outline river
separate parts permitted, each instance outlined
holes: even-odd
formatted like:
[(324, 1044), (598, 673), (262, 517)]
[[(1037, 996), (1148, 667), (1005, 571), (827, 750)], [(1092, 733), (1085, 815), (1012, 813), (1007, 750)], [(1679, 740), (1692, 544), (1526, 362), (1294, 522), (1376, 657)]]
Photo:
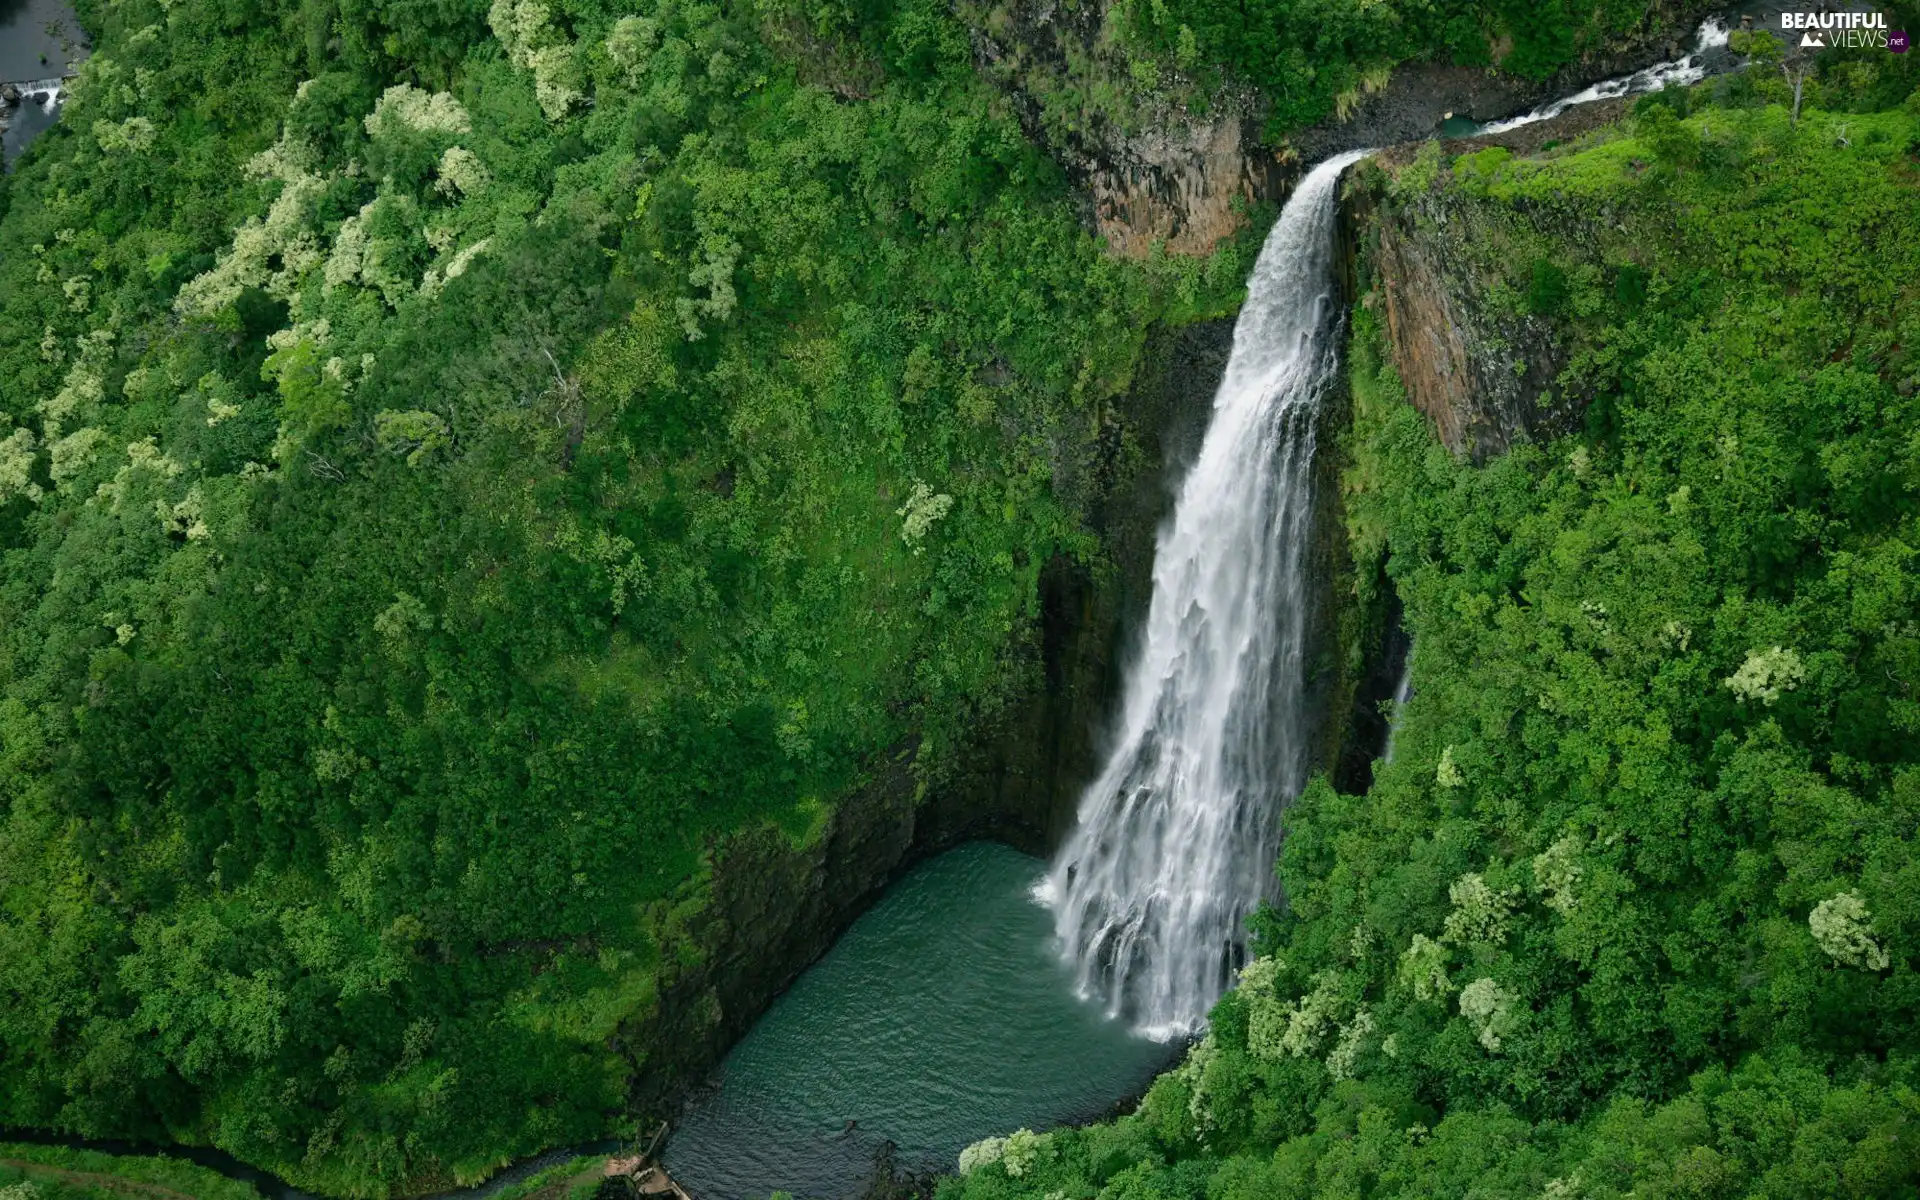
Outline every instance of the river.
[[(86, 37), (67, 0), (0, 0), (0, 83), (23, 84), (58, 80), (87, 54)], [(0, 136), (0, 156), (9, 167), (30, 142), (57, 121), (60, 107), (58, 87), (40, 90), (45, 99), (35, 102), (32, 92), (0, 115), (6, 126)]]

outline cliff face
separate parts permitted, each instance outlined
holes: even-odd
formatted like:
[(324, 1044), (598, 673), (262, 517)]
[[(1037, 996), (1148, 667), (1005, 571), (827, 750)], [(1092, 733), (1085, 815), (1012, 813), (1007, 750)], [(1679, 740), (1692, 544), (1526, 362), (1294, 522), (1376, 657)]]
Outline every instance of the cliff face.
[(649, 1014), (622, 1027), (619, 1038), (633, 1065), (629, 1091), (640, 1113), (667, 1117), (685, 1090), (698, 1083), (773, 1000), (824, 952), (890, 881), (916, 862), (970, 838), (990, 837), (1035, 854), (1047, 854), (1070, 827), (1080, 790), (1094, 770), (1125, 652), (1124, 637), (1148, 602), (1155, 533), (1170, 504), (1168, 461), (1181, 461), (1197, 445), (1231, 346), (1231, 320), (1159, 332), (1145, 355), (1152, 371), (1127, 396), (1089, 414), (1091, 458), (1056, 465), (1056, 487), (1068, 491), (1106, 547), (1105, 561), (1088, 567), (1061, 556), (1043, 566), (1039, 618), (1015, 652), (1033, 655), (1032, 691), (997, 720), (986, 722), (965, 752), (942, 756), (950, 767), (930, 780), (918, 767), (919, 745), (904, 743), (873, 767), (865, 784), (839, 801), (820, 829), (800, 843), (773, 827), (747, 831), (712, 849), (707, 877), (689, 892), (679, 914), (664, 915), (658, 999)]
[[(1544, 440), (1568, 431), (1580, 421), (1589, 397), (1562, 377), (1578, 335), (1563, 305), (1540, 312), (1532, 276), (1542, 263), (1547, 279), (1599, 272), (1603, 260), (1629, 261), (1635, 253), (1606, 206), (1562, 199), (1547, 203), (1506, 203), (1476, 185), (1475, 159), (1459, 165), (1459, 158), (1495, 151), (1529, 155), (1622, 119), (1627, 102), (1605, 100), (1505, 134), (1391, 147), (1350, 170), (1343, 183), (1339, 230), (1345, 302), (1369, 307), (1381, 318), (1386, 364), (1398, 375), (1408, 401), (1432, 421), (1437, 437), (1455, 454), (1480, 463), (1524, 441)], [(1381, 707), (1395, 694), (1411, 650), (1380, 545), (1356, 549), (1345, 524), (1340, 486), (1329, 484), (1321, 492), (1333, 526), (1324, 533), (1334, 558), (1323, 602), (1329, 606), (1328, 634), (1341, 656), (1330, 701), (1345, 717), (1324, 745), (1336, 788), (1351, 795), (1365, 792), (1391, 729)], [(1332, 437), (1325, 458), (1337, 474), (1355, 466), (1339, 439), (1352, 415), (1349, 403), (1334, 403), (1327, 417)]]
[(1258, 146), (1248, 121), (1231, 114), (1120, 139), (1088, 167), (1085, 183), (1097, 228), (1115, 254), (1132, 258), (1146, 258), (1156, 242), (1164, 242), (1168, 254), (1203, 256), (1244, 225), (1246, 208), (1258, 198), (1277, 194), (1290, 184), (1294, 173)]
[(1142, 87), (1130, 76), (1128, 60), (1115, 48), (1117, 15), (1110, 0), (959, 0), (957, 11), (971, 32), (976, 68), (1006, 95), (1028, 136), (1048, 151), (1076, 184), (1089, 222), (1121, 257), (1144, 258), (1158, 241), (1175, 254), (1204, 255), (1244, 225), (1247, 208), (1261, 197), (1282, 194), (1295, 172), (1261, 143), (1258, 99), (1246, 91), (1228, 88), (1211, 97), (1204, 115)]
[(1431, 419), (1440, 440), (1455, 454), (1481, 463), (1520, 442), (1544, 440), (1568, 431), (1578, 422), (1590, 397), (1561, 379), (1573, 351), (1574, 334), (1566, 310), (1568, 288), (1585, 271), (1598, 272), (1598, 247), (1618, 240), (1606, 208), (1572, 200), (1503, 202), (1476, 185), (1476, 155), (1526, 153), (1622, 118), (1625, 102), (1602, 102), (1504, 136), (1396, 147), (1376, 156), (1350, 176), (1343, 217), (1372, 294), (1357, 300), (1377, 305), (1386, 331), (1388, 356), (1414, 406)]
[(1391, 357), (1412, 403), (1433, 421), (1439, 438), (1452, 452), (1481, 461), (1506, 451), (1515, 442), (1563, 430), (1575, 412), (1572, 402), (1552, 392), (1552, 383), (1565, 363), (1566, 351), (1549, 321), (1489, 301), (1500, 273), (1475, 255), (1474, 239), (1487, 235), (1479, 214), (1471, 206), (1425, 197), (1411, 204), (1388, 206), (1379, 219), (1377, 260)]
[[(1040, 617), (1015, 651), (1033, 656), (1032, 690), (934, 777), (919, 769), (917, 744), (901, 744), (801, 843), (772, 828), (745, 832), (712, 849), (708, 876), (667, 926), (657, 1005), (620, 1032), (633, 1060), (632, 1096), (642, 1112), (664, 1114), (903, 869), (965, 839), (987, 836), (1042, 855), (1070, 829), (1080, 791), (1097, 768), (1133, 631), (1149, 600), (1156, 533), (1172, 502), (1170, 484), (1196, 452), (1231, 348), (1232, 322), (1225, 319), (1156, 334), (1145, 355), (1151, 370), (1129, 395), (1087, 412), (1083, 457), (1054, 464), (1055, 489), (1099, 532), (1107, 556), (1092, 566), (1057, 557), (1041, 571)], [(1578, 398), (1547, 400), (1567, 353), (1556, 323), (1498, 300), (1519, 246), (1565, 242), (1580, 221), (1601, 221), (1605, 214), (1512, 209), (1441, 181), (1422, 191), (1393, 183), (1416, 167), (1412, 150), (1395, 150), (1350, 174), (1341, 215), (1346, 301), (1385, 304), (1391, 356), (1410, 394), (1456, 452), (1485, 458), (1523, 438), (1547, 436), (1578, 415)], [(1314, 480), (1318, 501), (1312, 539), (1305, 696), (1315, 768), (1332, 770), (1343, 790), (1363, 790), (1386, 731), (1377, 706), (1391, 694), (1406, 652), (1393, 597), (1374, 561), (1355, 563), (1341, 501), (1341, 439), (1352, 412), (1336, 401), (1323, 410)], [(1503, 143), (1522, 152), (1577, 127), (1568, 123), (1511, 134)], [(1594, 109), (1563, 120), (1591, 125), (1611, 110)], [(1450, 153), (1483, 149), (1484, 145), (1448, 143)]]

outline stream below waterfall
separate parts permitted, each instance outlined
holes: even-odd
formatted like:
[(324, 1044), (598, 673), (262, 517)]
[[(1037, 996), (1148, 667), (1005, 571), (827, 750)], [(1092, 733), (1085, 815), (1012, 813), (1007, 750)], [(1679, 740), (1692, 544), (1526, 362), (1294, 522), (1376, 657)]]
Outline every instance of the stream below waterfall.
[(86, 37), (68, 0), (0, 0), (0, 87), (12, 84), (20, 94), (18, 102), (0, 105), (0, 160), (9, 167), (33, 140), (58, 121), (65, 76), (86, 54)]

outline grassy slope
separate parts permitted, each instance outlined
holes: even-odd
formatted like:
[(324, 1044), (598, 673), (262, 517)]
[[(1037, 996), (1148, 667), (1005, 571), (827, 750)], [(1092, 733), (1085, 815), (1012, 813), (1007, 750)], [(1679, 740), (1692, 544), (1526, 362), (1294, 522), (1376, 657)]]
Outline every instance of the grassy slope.
[(178, 1159), (102, 1153), (5, 1142), (0, 1145), (0, 1195), (10, 1200), (107, 1200), (115, 1197), (139, 1200), (258, 1200), (259, 1194), (252, 1186), (225, 1178), (212, 1171)]

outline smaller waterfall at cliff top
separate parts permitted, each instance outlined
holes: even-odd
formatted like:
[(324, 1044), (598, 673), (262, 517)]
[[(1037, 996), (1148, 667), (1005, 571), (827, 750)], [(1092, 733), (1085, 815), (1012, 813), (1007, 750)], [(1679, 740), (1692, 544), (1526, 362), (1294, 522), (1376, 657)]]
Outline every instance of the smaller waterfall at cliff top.
[(1324, 161), (1303, 178), (1270, 233), (1254, 268), (1208, 431), (1158, 540), (1150, 609), (1142, 642), (1125, 682), (1116, 743), (1100, 776), (1081, 799), (1078, 825), (1041, 887), (1083, 992), (1103, 996), (1110, 1010), (1163, 1035), (1184, 1032), (1201, 1022), (1243, 958), (1245, 918), (1271, 892), (1281, 807), (1303, 786), (1307, 760), (1301, 704), (1314, 432), (1322, 396), (1337, 373), (1339, 316), (1334, 271), (1334, 202), (1339, 175), (1361, 152)]

